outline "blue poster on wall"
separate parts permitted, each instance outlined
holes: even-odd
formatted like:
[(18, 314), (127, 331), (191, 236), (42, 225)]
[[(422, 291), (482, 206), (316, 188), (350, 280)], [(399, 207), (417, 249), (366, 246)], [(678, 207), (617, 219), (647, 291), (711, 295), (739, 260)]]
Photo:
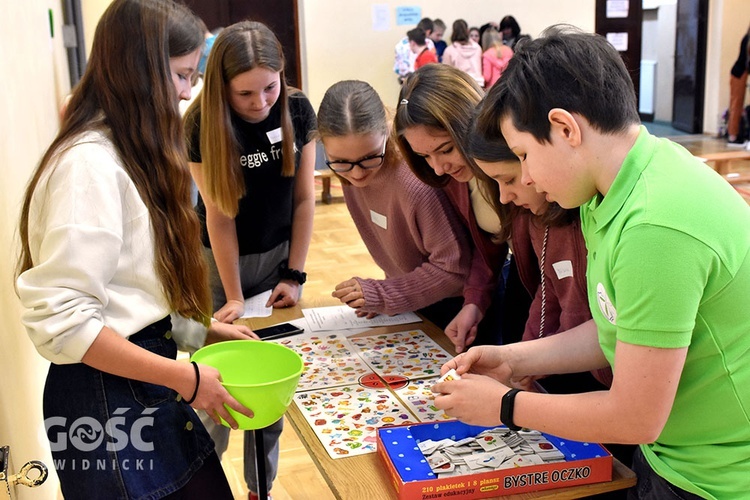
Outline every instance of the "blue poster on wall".
[(417, 6), (402, 6), (400, 7), (396, 7), (396, 25), (416, 25), (421, 19), (421, 7)]

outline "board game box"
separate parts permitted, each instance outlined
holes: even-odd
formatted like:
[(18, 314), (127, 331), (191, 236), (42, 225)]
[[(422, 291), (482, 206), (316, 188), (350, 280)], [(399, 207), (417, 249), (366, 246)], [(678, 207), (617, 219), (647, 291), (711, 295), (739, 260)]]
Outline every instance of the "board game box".
[(377, 432), (377, 453), (387, 469), (400, 500), (454, 499), (485, 498), (609, 481), (612, 477), (612, 455), (600, 444), (571, 441), (535, 431), (509, 431), (506, 427), (490, 428), (471, 426), (458, 421), (445, 421), (380, 428)]

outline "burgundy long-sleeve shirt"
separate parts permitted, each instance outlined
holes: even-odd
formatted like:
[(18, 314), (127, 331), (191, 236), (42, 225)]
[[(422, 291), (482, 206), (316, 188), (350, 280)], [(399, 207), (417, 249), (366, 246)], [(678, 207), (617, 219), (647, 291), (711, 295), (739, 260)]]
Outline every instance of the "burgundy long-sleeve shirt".
[(367, 187), (360, 188), (345, 184), (343, 190), (347, 207), (364, 242), (375, 262), (385, 273), (386, 278), (381, 280), (356, 277), (364, 292), (365, 304), (363, 311), (393, 314), (417, 310), (449, 297), (461, 296), (464, 284), (471, 269), (472, 247), (465, 228), (450, 202), (442, 190), (431, 187), (418, 180), (403, 161), (395, 165), (384, 165)]

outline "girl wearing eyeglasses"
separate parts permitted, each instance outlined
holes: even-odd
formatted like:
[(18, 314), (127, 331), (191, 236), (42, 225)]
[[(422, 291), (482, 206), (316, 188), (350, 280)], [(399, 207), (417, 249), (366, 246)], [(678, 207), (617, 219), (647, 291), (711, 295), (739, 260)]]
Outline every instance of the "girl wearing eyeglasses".
[[(305, 278), (304, 267), (312, 232), (314, 205), (314, 179), (315, 143), (310, 138), (315, 126), (315, 113), (307, 98), (300, 92), (287, 87), (284, 72), (285, 61), (280, 43), (271, 30), (261, 23), (246, 21), (225, 28), (216, 38), (208, 59), (202, 93), (186, 114), (186, 125), (192, 174), (200, 193), (197, 209), (203, 224), (203, 242), (208, 263), (216, 321), (230, 323), (244, 314), (244, 299), (273, 288), (267, 307), (288, 307), (297, 304)], [(263, 431), (266, 454), (267, 485), (269, 490), (277, 469), (282, 419)], [(252, 495), (256, 493), (253, 441), (249, 433), (245, 435), (245, 478)], [(219, 453), (226, 449), (229, 429), (209, 426)]]
[(418, 311), (443, 329), (462, 306), (462, 287), (470, 269), (471, 252), (466, 233), (446, 196), (438, 189), (428, 186), (417, 179), (403, 160), (390, 133), (390, 125), (384, 105), (375, 90), (367, 83), (360, 81), (342, 81), (329, 88), (322, 100), (318, 114), (318, 133), (326, 150), (327, 164), (341, 179), (345, 201), (360, 234), (372, 257), (385, 273), (385, 280), (354, 277), (337, 285), (332, 295), (356, 310), (360, 317)]

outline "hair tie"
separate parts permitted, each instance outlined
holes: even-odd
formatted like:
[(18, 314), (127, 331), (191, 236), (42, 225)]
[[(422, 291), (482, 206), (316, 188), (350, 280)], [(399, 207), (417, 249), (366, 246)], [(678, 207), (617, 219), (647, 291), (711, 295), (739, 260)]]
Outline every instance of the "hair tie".
[(406, 105), (410, 102), (405, 98), (400, 101), (400, 105)]

